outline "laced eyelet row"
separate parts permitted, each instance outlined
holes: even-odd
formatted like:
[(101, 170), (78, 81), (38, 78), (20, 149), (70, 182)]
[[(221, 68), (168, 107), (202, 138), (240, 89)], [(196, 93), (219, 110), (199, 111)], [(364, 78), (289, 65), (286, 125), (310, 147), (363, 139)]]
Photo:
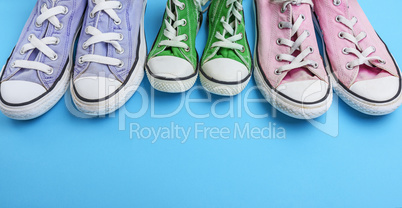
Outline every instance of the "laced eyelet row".
[[(68, 7), (64, 6), (63, 7), (64, 9), (63, 14), (66, 15), (69, 11)], [(60, 25), (54, 28), (57, 30), (61, 30), (63, 28), (63, 24), (61, 22)], [(42, 22), (41, 24), (40, 24), (35, 21), (35, 26), (38, 27), (38, 28), (43, 26)], [(47, 5), (46, 3), (42, 5), (42, 8), (46, 7), (47, 9)]]

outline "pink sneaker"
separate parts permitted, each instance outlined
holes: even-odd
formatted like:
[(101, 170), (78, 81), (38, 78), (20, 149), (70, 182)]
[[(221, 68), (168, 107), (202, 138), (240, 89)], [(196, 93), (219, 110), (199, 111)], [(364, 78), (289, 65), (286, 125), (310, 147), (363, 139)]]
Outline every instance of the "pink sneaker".
[(303, 119), (309, 119), (318, 117), (325, 113), (329, 108), (332, 102), (332, 88), (318, 49), (315, 33), (311, 8), (313, 4), (312, 0), (255, 0), (257, 32), (258, 37), (256, 38), (255, 67), (254, 77), (260, 90), (267, 100), (275, 107), (282, 112), (292, 117)]
[(387, 47), (377, 34), (373, 28), (356, 0), (315, 0), (315, 9), (323, 34), (323, 39), (326, 45), (326, 57), (327, 69), (330, 74), (334, 84), (334, 88), (337, 94), (348, 104), (359, 111), (371, 115), (382, 115), (390, 113), (397, 109), (401, 103), (401, 78), (399, 69), (394, 59), (390, 53)]

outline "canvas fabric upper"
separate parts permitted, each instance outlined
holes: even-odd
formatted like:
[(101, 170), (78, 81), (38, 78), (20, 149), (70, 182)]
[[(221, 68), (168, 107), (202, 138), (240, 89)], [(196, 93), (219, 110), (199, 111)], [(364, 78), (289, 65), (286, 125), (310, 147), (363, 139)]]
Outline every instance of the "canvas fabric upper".
[[(256, 0), (258, 32), (258, 41), (257, 50), (260, 67), (270, 84), (275, 88), (282, 84), (296, 81), (311, 80), (321, 80), (328, 83), (328, 77), (325, 71), (322, 59), (319, 52), (313, 23), (311, 6), (308, 4), (295, 5), (289, 4), (286, 11), (282, 13), (281, 10), (283, 6), (283, 3), (276, 3), (269, 0)], [(275, 70), (282, 66), (289, 64), (289, 62), (277, 61), (276, 56), (280, 54), (290, 54), (290, 47), (276, 44), (279, 38), (283, 38), (295, 41), (295, 37), (299, 37), (305, 30), (309, 31), (310, 35), (301, 45), (301, 49), (302, 51), (309, 47), (314, 49), (313, 53), (308, 55), (305, 59), (309, 59), (318, 63), (318, 68), (307, 66), (302, 68), (294, 69), (288, 72), (285, 72), (279, 75), (275, 74)], [(278, 26), (280, 22), (294, 22), (300, 15), (304, 15), (305, 19), (301, 25), (294, 38), (291, 38), (291, 29), (280, 29)], [(297, 51), (294, 55), (297, 56)]]
[[(213, 0), (210, 4), (209, 8), (208, 17), (209, 30), (208, 39), (201, 61), (201, 65), (205, 64), (205, 63), (214, 59), (221, 58), (227, 58), (238, 61), (243, 64), (251, 71), (252, 62), (250, 49), (247, 40), (245, 29), (245, 23), (244, 14), (241, 10), (242, 17), (243, 17), (239, 25), (236, 20), (237, 27), (235, 34), (243, 33), (243, 38), (235, 42), (245, 47), (245, 51), (238, 50), (219, 47), (212, 47), (213, 43), (221, 41), (215, 37), (216, 33), (224, 34), (224, 28), (221, 22), (222, 17), (226, 18), (230, 12), (228, 7), (226, 6), (227, 0)], [(229, 33), (225, 33), (225, 38), (229, 38), (231, 36)], [(235, 21), (233, 17), (229, 22)], [(238, 2), (242, 3), (242, 0), (238, 0)]]
[[(198, 28), (201, 23), (200, 12), (195, 3), (194, 0), (179, 0), (186, 5), (182, 11), (178, 6), (175, 6), (170, 0), (168, 0), (167, 5), (168, 8), (176, 14), (177, 20), (185, 19), (188, 23), (184, 26), (179, 26), (177, 29), (177, 36), (187, 34), (188, 39), (183, 41), (186, 44), (190, 47), (190, 51), (186, 51), (185, 48), (172, 47), (164, 45), (159, 45), (161, 41), (170, 40), (163, 34), (166, 27), (165, 23), (163, 22), (158, 35), (156, 39), (153, 47), (148, 56), (148, 60), (160, 56), (173, 56), (181, 58), (186, 60), (191, 63), (194, 69), (197, 69), (198, 59), (195, 44)], [(169, 20), (170, 24), (172, 22), (165, 12), (163, 19)]]
[[(7, 64), (4, 69), (3, 76), (1, 82), (9, 80), (14, 80), (27, 81), (39, 84), (48, 89), (52, 87), (62, 72), (67, 63), (76, 32), (79, 28), (83, 14), (87, 4), (87, 1), (77, 0), (60, 0), (56, 1), (50, 0), (39, 0), (35, 6), (24, 28), (12, 54), (11, 55)], [(31, 34), (35, 35), (39, 40), (45, 37), (56, 37), (60, 39), (59, 45), (48, 45), (58, 56), (57, 60), (51, 60), (46, 56), (37, 50), (32, 50), (24, 54), (20, 54), (22, 46), (29, 43), (28, 38)], [(41, 9), (44, 4), (46, 4), (48, 9), (58, 6), (66, 6), (68, 10), (67, 14), (60, 14), (56, 16), (63, 25), (63, 27), (59, 30), (58, 30), (46, 20), (39, 28), (35, 23), (37, 18), (41, 13)], [(53, 74), (47, 74), (41, 71), (30, 69), (12, 68), (11, 65), (15, 60), (25, 60), (41, 62), (53, 68)]]
[[(356, 0), (342, 0), (339, 6), (334, 5), (334, 0), (315, 0), (315, 11), (318, 17), (323, 34), (327, 52), (334, 74), (338, 79), (342, 83), (347, 87), (351, 87), (355, 83), (360, 81), (380, 78), (390, 76), (394, 76), (398, 77), (398, 70), (386, 46), (379, 37), (360, 6)], [(346, 32), (355, 35), (365, 32), (367, 35), (359, 44), (362, 50), (374, 46), (376, 51), (368, 56), (378, 56), (385, 60), (385, 64), (374, 61), (370, 62), (376, 67), (370, 67), (366, 65), (362, 65), (351, 70), (346, 68), (347, 63), (358, 58), (352, 54), (345, 55), (342, 51), (345, 47), (354, 48), (355, 46), (352, 42), (338, 37), (339, 32)], [(352, 30), (343, 24), (336, 21), (337, 15), (341, 15), (349, 19), (356, 17), (358, 21)]]
[[(117, 79), (121, 82), (125, 81), (137, 58), (137, 54), (139, 43), (141, 21), (142, 17), (144, 0), (119, 0), (123, 6), (121, 9), (116, 9), (114, 10), (122, 21), (120, 25), (115, 24), (114, 20), (110, 18), (108, 14), (103, 11), (97, 12), (93, 18), (89, 16), (95, 5), (92, 0), (88, 0), (88, 8), (85, 14), (83, 26), (77, 48), (76, 59), (76, 64), (74, 70), (74, 79), (82, 77), (100, 76), (104, 77)], [(86, 41), (92, 36), (85, 33), (85, 27), (92, 26), (104, 33), (118, 33), (123, 35), (123, 40), (118, 42), (125, 51), (120, 55), (112, 45), (104, 42), (94, 44), (86, 49), (82, 47), (85, 41)], [(118, 59), (124, 61), (124, 66), (121, 67), (90, 62), (79, 63), (78, 58), (87, 54), (91, 54), (109, 57)]]

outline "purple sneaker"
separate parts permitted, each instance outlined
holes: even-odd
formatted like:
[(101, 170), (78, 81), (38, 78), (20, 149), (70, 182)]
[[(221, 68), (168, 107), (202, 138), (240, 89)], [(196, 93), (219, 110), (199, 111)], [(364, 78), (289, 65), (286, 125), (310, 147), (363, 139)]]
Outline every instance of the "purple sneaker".
[(86, 6), (86, 1), (78, 0), (63, 1), (45, 0), (38, 0), (34, 9), (23, 30), (19, 40), (6, 64), (3, 68), (0, 80), (0, 110), (7, 116), (14, 119), (23, 120), (33, 119), (42, 115), (52, 108), (61, 98), (65, 92), (68, 86), (70, 77), (70, 72), (73, 65), (73, 55), (74, 43), (82, 22), (82, 15)]
[(119, 108), (134, 94), (141, 82), (144, 76), (144, 65), (146, 57), (146, 44), (144, 30), (144, 16), (146, 4), (146, 0), (93, 0), (88, 2), (88, 8), (84, 18), (83, 28), (77, 48), (76, 63), (73, 77), (71, 85), (71, 91), (74, 102), (78, 109), (84, 113), (91, 115), (104, 115), (113, 112)]

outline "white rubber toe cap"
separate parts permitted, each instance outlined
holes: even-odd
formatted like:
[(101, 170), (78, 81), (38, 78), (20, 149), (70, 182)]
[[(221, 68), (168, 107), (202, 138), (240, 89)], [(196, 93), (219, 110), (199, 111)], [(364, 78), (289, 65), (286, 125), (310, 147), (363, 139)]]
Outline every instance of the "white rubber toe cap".
[(324, 98), (328, 91), (328, 89), (329, 85), (325, 82), (320, 80), (307, 80), (303, 81), (299, 81), (291, 82), (284, 84), (280, 85), (277, 89), (278, 91), (292, 99), (301, 102), (305, 103), (309, 103), (316, 102)]
[(108, 96), (117, 90), (122, 84), (121, 82), (117, 80), (112, 78), (98, 77), (82, 77), (74, 81), (74, 86), (77, 93), (83, 98), (91, 100), (95, 100), (102, 99)]
[(218, 58), (207, 62), (202, 67), (203, 72), (209, 77), (216, 80), (224, 82), (238, 82), (243, 80), (248, 76), (250, 72), (249, 71), (245, 65), (237, 61), (231, 59), (223, 58)]
[(4, 100), (5, 101), (12, 104), (20, 104), (25, 103), (31, 101), (46, 92), (46, 90), (43, 86), (33, 82), (25, 81), (12, 80), (10, 81), (6, 81), (1, 84), (1, 95)]
[(148, 61), (148, 66), (153, 76), (168, 78), (181, 78), (188, 77), (194, 74), (195, 70), (191, 64), (187, 60), (180, 58), (172, 56), (161, 56), (152, 58)]
[(376, 101), (386, 101), (392, 99), (398, 92), (400, 86), (399, 85), (399, 78), (391, 76), (387, 77), (385, 77), (377, 79), (362, 81), (357, 82), (351, 86), (350, 90), (358, 95), (367, 99), (373, 100)]

